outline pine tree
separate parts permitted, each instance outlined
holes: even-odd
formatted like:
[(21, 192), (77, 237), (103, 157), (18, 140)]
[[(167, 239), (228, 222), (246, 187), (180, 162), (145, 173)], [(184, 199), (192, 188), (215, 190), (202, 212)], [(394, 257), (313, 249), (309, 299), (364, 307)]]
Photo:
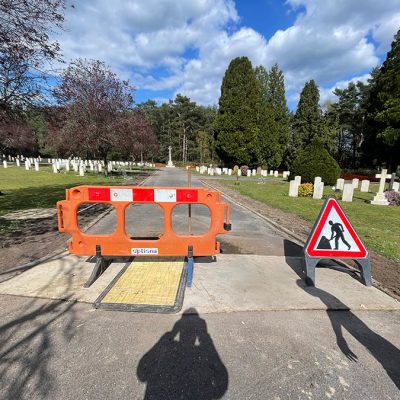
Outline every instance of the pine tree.
[(247, 57), (240, 57), (231, 61), (229, 66), (225, 73), (221, 87), (221, 95), (219, 101), (219, 110), (214, 125), (216, 144), (216, 149), (219, 156), (223, 161), (229, 164), (254, 164), (258, 162), (260, 156), (259, 129), (259, 120), (262, 101), (260, 87), (250, 61)]
[(269, 72), (262, 66), (256, 67), (256, 75), (261, 87), (263, 102), (262, 118), (264, 126), (261, 129), (260, 136), (264, 137), (265, 148), (263, 150), (263, 154), (268, 165), (273, 168), (279, 167), (287, 150), (287, 146), (289, 133), (289, 112), (287, 106), (285, 94), (284, 77), (283, 73), (279, 68), (276, 63)]
[(311, 143), (314, 137), (320, 137), (322, 134), (323, 123), (322, 112), (319, 102), (320, 99), (319, 90), (314, 80), (311, 80), (306, 83), (300, 95), (299, 103), (294, 117), (293, 124), (294, 133), (298, 138), (302, 144), (303, 147)]
[(383, 64), (372, 81), (369, 99), (368, 116), (369, 124), (378, 146), (374, 149), (381, 148), (381, 151), (377, 158), (386, 163), (394, 170), (400, 163), (400, 154), (399, 150), (400, 146), (400, 31), (398, 31), (394, 38), (391, 48)]

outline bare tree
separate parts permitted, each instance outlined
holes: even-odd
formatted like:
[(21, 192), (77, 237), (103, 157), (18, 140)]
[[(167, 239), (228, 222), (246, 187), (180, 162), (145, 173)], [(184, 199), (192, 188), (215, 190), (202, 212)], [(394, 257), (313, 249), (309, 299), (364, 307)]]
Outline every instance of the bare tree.
[(127, 81), (121, 81), (103, 62), (96, 60), (77, 59), (71, 63), (62, 75), (61, 85), (54, 90), (54, 96), (65, 111), (65, 118), (61, 133), (64, 142), (69, 144), (70, 150), (85, 156), (92, 155), (96, 157), (101, 157), (106, 163), (109, 152), (115, 147), (119, 146), (124, 125), (120, 120), (133, 105), (133, 89)]
[(41, 69), (46, 62), (56, 59), (60, 60), (60, 48), (58, 42), (49, 38), (54, 31), (62, 28), (65, 4), (63, 0), (0, 0), (0, 107), (8, 109), (17, 107), (23, 107), (39, 98), (40, 92), (39, 81), (44, 75)]

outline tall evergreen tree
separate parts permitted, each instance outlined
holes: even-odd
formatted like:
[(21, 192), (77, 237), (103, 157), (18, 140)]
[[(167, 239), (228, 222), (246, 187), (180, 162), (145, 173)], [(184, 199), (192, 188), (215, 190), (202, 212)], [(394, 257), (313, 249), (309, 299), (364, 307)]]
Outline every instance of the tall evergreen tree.
[(262, 100), (260, 87), (250, 61), (247, 57), (238, 57), (231, 61), (228, 68), (225, 73), (221, 87), (221, 95), (219, 101), (219, 108), (214, 125), (217, 153), (222, 160), (229, 164), (256, 164), (259, 160), (261, 152), (260, 150), (259, 135), (260, 115)]
[(301, 92), (298, 106), (293, 121), (293, 127), (296, 135), (298, 135), (304, 145), (310, 144), (313, 138), (321, 135), (322, 125), (322, 111), (319, 104), (320, 96), (318, 87), (313, 79), (305, 83), (305, 85)]
[(260, 136), (266, 136), (264, 141), (266, 145), (262, 152), (269, 167), (277, 168), (281, 163), (286, 153), (289, 133), (289, 112), (287, 106), (285, 94), (284, 77), (283, 73), (275, 63), (269, 72), (262, 66), (256, 67), (256, 75), (261, 87), (263, 102), (263, 108), (261, 117), (263, 124), (261, 129)]
[[(368, 106), (369, 140), (370, 144), (375, 141), (376, 145), (369, 148), (377, 162), (384, 162), (394, 170), (400, 163), (400, 154), (399, 150), (400, 146), (400, 29), (395, 36), (391, 48), (382, 66), (376, 74), (371, 83), (371, 87)], [(376, 150), (380, 150), (378, 154)]]

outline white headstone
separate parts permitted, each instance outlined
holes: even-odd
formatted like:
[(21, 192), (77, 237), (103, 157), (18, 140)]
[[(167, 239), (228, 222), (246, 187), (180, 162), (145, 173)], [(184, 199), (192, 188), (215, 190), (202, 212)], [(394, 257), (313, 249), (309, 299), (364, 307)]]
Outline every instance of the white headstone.
[(35, 171), (39, 171), (39, 164), (36, 160), (34, 163)]
[(271, 170), (270, 171), (269, 175), (272, 176), (273, 176), (274, 172), (275, 171)]
[(102, 164), (100, 163), (98, 163), (98, 170), (100, 174), (102, 171)]
[(58, 173), (57, 162), (56, 162), (52, 164), (52, 167), (53, 173)]
[(252, 169), (251, 175), (254, 176), (256, 176), (256, 169)]
[(362, 180), (361, 183), (361, 192), (368, 192), (369, 190), (370, 181), (368, 180)]
[(400, 184), (399, 182), (394, 182), (393, 185), (393, 189), (395, 192), (399, 192), (399, 188)]
[(7, 162), (5, 159), (3, 162), (3, 166), (4, 168), (8, 168), (7, 163)]
[(283, 178), (287, 178), (290, 174), (290, 171), (284, 171), (283, 174)]
[(65, 168), (68, 173), (70, 170), (70, 161), (68, 160), (66, 160), (65, 164)]
[(314, 186), (315, 186), (322, 182), (322, 178), (318, 176), (314, 178)]
[(344, 181), (345, 183), (344, 179), (340, 178), (338, 179), (337, 180), (336, 185), (336, 189), (343, 190), (344, 186)]
[(320, 181), (318, 181), (313, 187), (313, 198), (316, 199), (322, 199), (323, 195), (324, 187), (324, 183)]
[(79, 167), (79, 176), (84, 176), (85, 174), (85, 166), (84, 164), (80, 164)]
[(214, 176), (214, 168), (209, 168), (209, 175)]
[(389, 205), (389, 203), (385, 197), (384, 193), (385, 181), (390, 178), (387, 173), (387, 169), (382, 169), (381, 174), (377, 174), (375, 178), (380, 178), (379, 188), (378, 192), (371, 202), (371, 204), (376, 205)]
[(289, 196), (292, 197), (298, 197), (298, 190), (299, 184), (296, 180), (292, 180), (291, 182), (290, 180), (289, 191)]
[(297, 184), (300, 185), (301, 183), (301, 176), (295, 176), (295, 179), (294, 179)]
[(228, 169), (228, 175), (231, 176), (232, 174), (232, 169)]
[(279, 171), (275, 170), (277, 171), (274, 171), (274, 177), (279, 177)]
[(20, 167), (20, 161), (17, 157), (16, 162), (17, 167)]
[(25, 160), (25, 169), (29, 171), (30, 169), (30, 165), (28, 160)]
[(238, 169), (237, 172), (237, 176), (239, 176), (239, 178), (242, 174), (241, 169)]
[(354, 189), (358, 189), (359, 183), (359, 179), (355, 178), (352, 180), (352, 182)]
[(342, 201), (347, 202), (352, 202), (353, 197), (354, 187), (352, 183), (346, 183), (348, 184), (344, 184), (344, 186), (342, 196)]

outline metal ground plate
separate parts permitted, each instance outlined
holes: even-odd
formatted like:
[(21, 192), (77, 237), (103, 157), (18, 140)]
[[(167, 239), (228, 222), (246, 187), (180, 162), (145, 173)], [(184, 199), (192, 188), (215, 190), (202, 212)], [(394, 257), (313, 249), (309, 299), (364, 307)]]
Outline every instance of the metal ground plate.
[(107, 287), (94, 303), (94, 307), (110, 310), (114, 310), (138, 312), (148, 312), (171, 313), (180, 311), (183, 302), (187, 271), (184, 257), (166, 257), (162, 258), (154, 257), (138, 257), (133, 261), (125, 266)]

